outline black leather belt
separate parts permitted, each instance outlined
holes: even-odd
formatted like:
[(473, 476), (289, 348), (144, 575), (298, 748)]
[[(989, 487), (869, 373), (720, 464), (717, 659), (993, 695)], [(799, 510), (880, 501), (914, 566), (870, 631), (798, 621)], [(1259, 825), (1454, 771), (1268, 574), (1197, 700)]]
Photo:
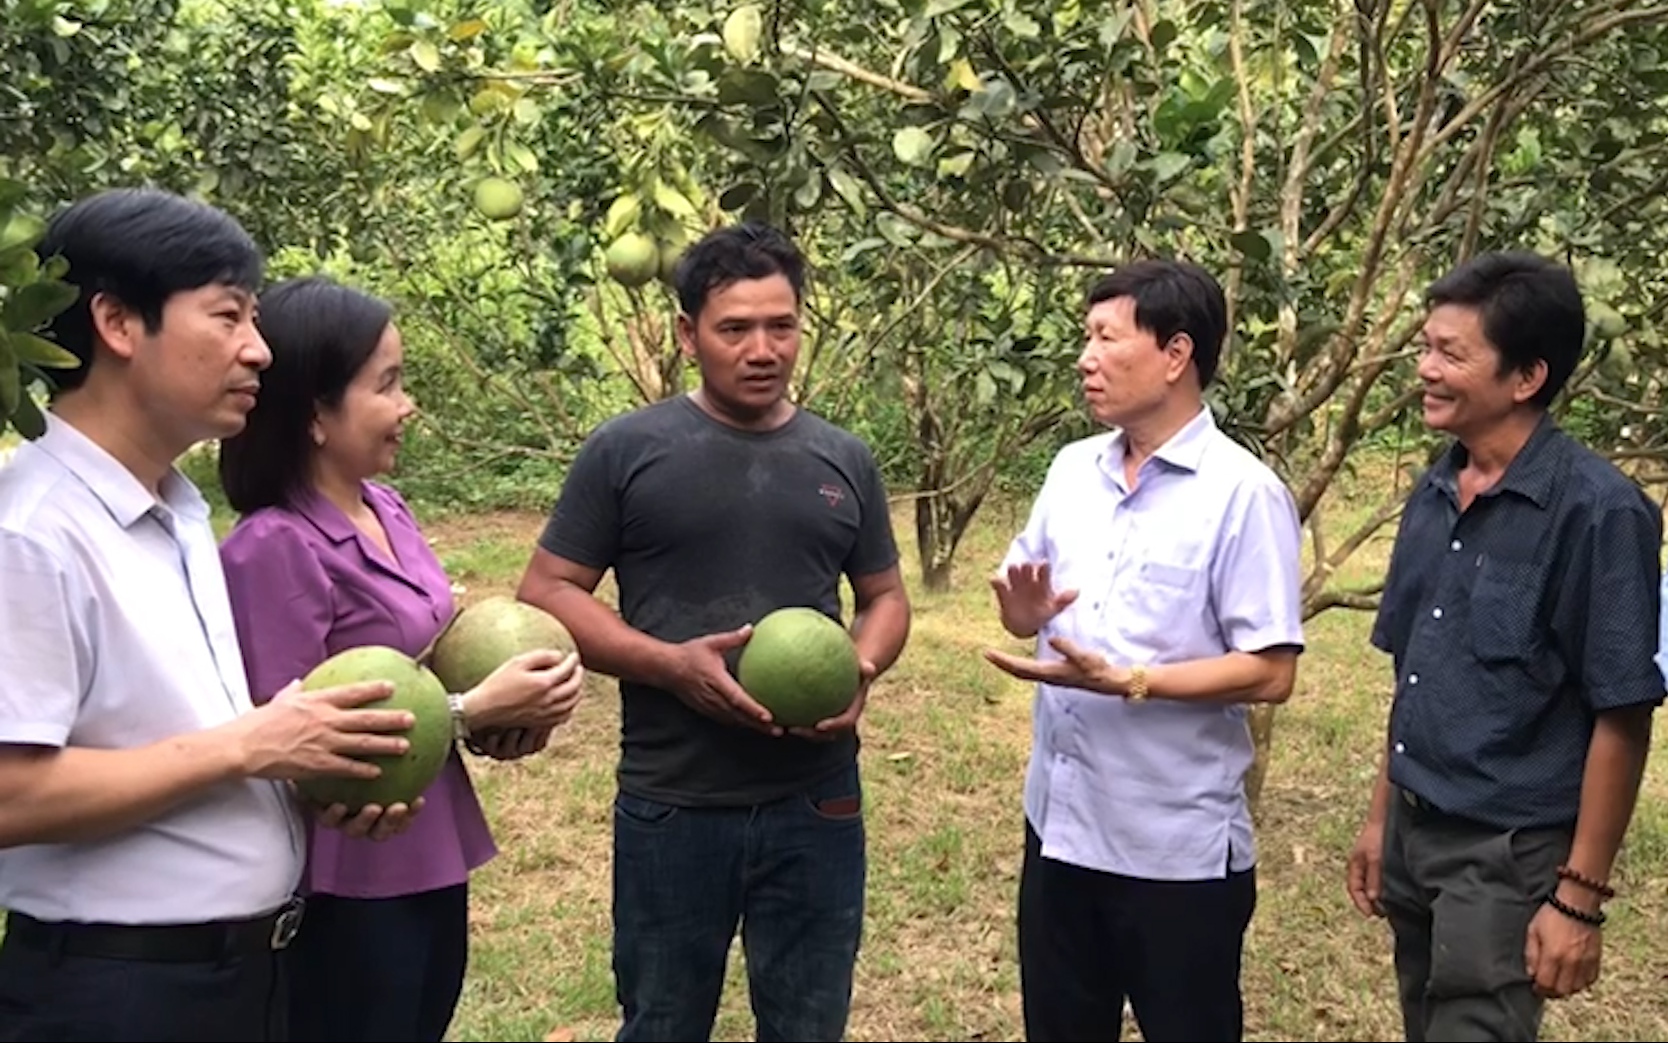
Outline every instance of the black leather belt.
[(7, 914), (5, 941), (69, 956), (152, 962), (215, 962), (230, 956), (265, 954), (286, 948), (297, 934), (302, 917), (303, 901), (295, 899), (273, 912), (252, 919), (192, 924), (156, 925), (130, 925), (72, 922), (47, 922), (13, 911)]
[(1443, 814), (1440, 808), (1425, 798), (1410, 790), (1397, 786), (1397, 790), (1404, 803), (1421, 812), (1432, 814)]

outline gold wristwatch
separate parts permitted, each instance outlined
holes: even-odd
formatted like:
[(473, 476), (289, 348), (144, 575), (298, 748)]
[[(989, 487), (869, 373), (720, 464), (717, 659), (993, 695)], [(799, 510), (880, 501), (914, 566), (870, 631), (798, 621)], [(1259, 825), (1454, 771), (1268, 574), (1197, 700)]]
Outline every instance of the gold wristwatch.
[(1138, 701), (1145, 700), (1149, 694), (1146, 665), (1136, 664), (1130, 668), (1130, 676), (1125, 697), (1132, 701)]

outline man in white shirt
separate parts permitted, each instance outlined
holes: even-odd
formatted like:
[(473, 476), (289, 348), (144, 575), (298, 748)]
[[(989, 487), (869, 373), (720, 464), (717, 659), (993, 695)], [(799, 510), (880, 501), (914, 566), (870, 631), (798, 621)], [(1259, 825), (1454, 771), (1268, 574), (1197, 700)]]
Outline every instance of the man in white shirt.
[(1096, 421), (1115, 430), (1074, 443), (1057, 454), (1028, 519), (993, 581), (1004, 627), (1017, 637), (1037, 637), (1037, 659), (987, 651), (990, 661), (1016, 677), (1038, 682), (1033, 750), (1025, 785), (1026, 843), (1017, 913), (1026, 1038), (1034, 1042), (1119, 1039), (1126, 997), (1148, 1042), (1243, 1039), (1243, 1007), (1239, 986), (1242, 939), (1255, 907), (1255, 846), (1243, 780), (1253, 756), (1246, 720), (1247, 704), (1288, 699), (1303, 641), (1299, 574), (1300, 526), (1291, 494), (1276, 475), (1216, 427), (1202, 394), (1216, 370), (1225, 333), (1225, 303), (1218, 282), (1192, 264), (1142, 260), (1097, 281), (1088, 294), (1087, 341), (1078, 363), (1085, 398)]
[[(239, 431), (271, 357), (252, 320), (262, 258), (234, 220), (209, 207), (158, 191), (115, 191), (82, 201), (55, 217), (39, 252), (64, 256), (80, 299), (54, 321), (50, 334), (83, 364), (59, 374), (46, 434), (20, 448), (0, 475), (0, 906), (9, 911), (0, 956), (0, 1040), (273, 1040), (286, 1038), (277, 954), (298, 928), (297, 885), (305, 851), (288, 780), (317, 775), (375, 776), (377, 768), (358, 758), (403, 753), (408, 712), (356, 709), (390, 690), (380, 682), (303, 695), (294, 684), (263, 709), (252, 709), (206, 502), (173, 464), (192, 444)], [(410, 808), (370, 809), (349, 822), (338, 805), (325, 819), (354, 833), (387, 836), (403, 828)]]

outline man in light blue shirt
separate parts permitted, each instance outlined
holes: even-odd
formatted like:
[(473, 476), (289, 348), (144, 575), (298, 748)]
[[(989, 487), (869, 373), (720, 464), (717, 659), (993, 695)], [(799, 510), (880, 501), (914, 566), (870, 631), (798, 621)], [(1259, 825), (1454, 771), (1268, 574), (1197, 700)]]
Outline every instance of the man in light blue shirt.
[[(80, 298), (53, 321), (49, 333), (82, 364), (58, 372), (47, 431), (0, 469), (0, 901), (7, 921), (0, 947), (0, 1043), (29, 1040), (263, 1041), (286, 1038), (278, 955), (300, 924), (295, 894), (305, 851), (291, 780), (324, 775), (374, 777), (380, 769), (362, 758), (403, 754), (409, 712), (358, 708), (389, 693), (381, 681), (306, 693), (293, 683), (265, 706), (253, 709), (206, 501), (174, 463), (192, 445), (240, 430), (271, 356), (252, 319), (261, 255), (245, 231), (220, 210), (159, 191), (123, 190), (93, 196), (54, 216), (40, 252), (64, 257)], [(372, 809), (350, 820), (339, 804), (323, 820), (358, 835), (389, 836), (409, 823), (408, 808)]]
[(1026, 1035), (1033, 1042), (1119, 1038), (1126, 997), (1147, 1040), (1241, 1040), (1244, 1016), (1239, 984), (1242, 939), (1255, 907), (1255, 845), (1243, 780), (1253, 758), (1246, 705), (1289, 698), (1302, 645), (1299, 519), (1289, 490), (1264, 464), (1216, 428), (1202, 394), (1215, 372), (1226, 331), (1224, 295), (1215, 279), (1191, 264), (1147, 260), (1120, 268), (1094, 285), (1088, 296), (1087, 339), (1078, 364), (1085, 399), (1096, 420), (1115, 430), (1068, 445), (1054, 460), (1025, 527), (1013, 542), (993, 583), (1004, 627), (1017, 637), (1037, 638), (1037, 659), (987, 651), (990, 661), (1014, 676), (1038, 682), (1032, 754), (1025, 785), (1026, 840), (1017, 919)]

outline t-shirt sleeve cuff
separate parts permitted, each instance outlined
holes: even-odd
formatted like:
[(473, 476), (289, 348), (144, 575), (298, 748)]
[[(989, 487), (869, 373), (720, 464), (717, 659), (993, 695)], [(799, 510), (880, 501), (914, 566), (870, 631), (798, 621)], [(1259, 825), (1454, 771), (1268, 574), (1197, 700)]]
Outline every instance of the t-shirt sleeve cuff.
[(67, 744), (69, 730), (65, 725), (48, 722), (19, 722), (14, 721), (0, 723), (0, 745), (18, 745), (47, 746), (61, 748)]
[(1295, 630), (1282, 627), (1266, 627), (1234, 634), (1229, 641), (1230, 647), (1239, 652), (1250, 654), (1254, 654), (1278, 648), (1293, 648), (1301, 651), (1305, 646), (1305, 640), (1301, 628)]
[(1614, 684), (1589, 689), (1587, 693), (1588, 704), (1595, 712), (1632, 707), (1661, 705), (1665, 697), (1664, 687), (1660, 677), (1650, 677), (1628, 684)]

